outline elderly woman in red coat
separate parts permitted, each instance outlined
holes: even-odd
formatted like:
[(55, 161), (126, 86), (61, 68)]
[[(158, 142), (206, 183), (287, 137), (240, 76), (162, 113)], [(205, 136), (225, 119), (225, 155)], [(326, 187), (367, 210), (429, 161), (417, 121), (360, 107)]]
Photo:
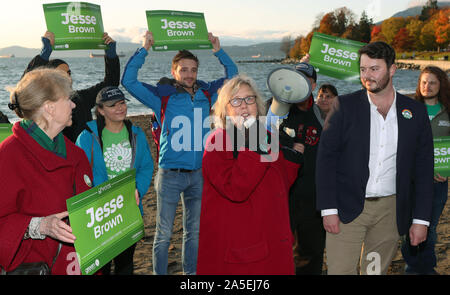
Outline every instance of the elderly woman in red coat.
[(294, 267), (292, 245), (293, 239), (289, 224), (288, 201), (289, 188), (297, 176), (298, 165), (285, 159), (282, 153), (278, 153), (278, 145), (274, 134), (268, 134), (260, 117), (265, 111), (259, 94), (252, 80), (246, 76), (240, 75), (228, 81), (221, 90), (215, 106), (214, 115), (216, 128), (207, 141), (202, 165), (204, 180), (200, 224), (197, 274), (294, 274)]
[(92, 175), (89, 163), (83, 151), (64, 136), (61, 131), (72, 123), (71, 113), (75, 105), (69, 98), (71, 91), (71, 80), (65, 72), (52, 69), (37, 69), (26, 74), (12, 91), (10, 107), (23, 120), (14, 124), (12, 134), (0, 144), (0, 185), (1, 189), (0, 200), (0, 271), (13, 272), (23, 263), (44, 262), (51, 268), (51, 274), (80, 274), (79, 268), (73, 244), (76, 238), (65, 219), (68, 215), (66, 204), (67, 199), (90, 188)]

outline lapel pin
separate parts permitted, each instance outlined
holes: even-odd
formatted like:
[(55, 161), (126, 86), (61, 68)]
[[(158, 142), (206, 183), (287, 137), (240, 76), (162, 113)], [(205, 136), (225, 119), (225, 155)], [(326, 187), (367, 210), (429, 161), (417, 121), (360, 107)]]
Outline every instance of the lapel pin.
[(412, 113), (409, 109), (405, 109), (401, 111), (403, 112), (402, 113), (403, 117), (407, 119), (411, 119), (413, 117)]

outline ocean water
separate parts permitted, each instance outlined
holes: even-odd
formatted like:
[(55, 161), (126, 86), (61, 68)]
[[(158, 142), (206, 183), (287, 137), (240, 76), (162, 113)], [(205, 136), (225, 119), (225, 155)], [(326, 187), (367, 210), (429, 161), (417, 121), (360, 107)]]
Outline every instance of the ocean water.
[[(0, 60), (0, 111), (7, 115), (10, 121), (14, 122), (18, 120), (16, 114), (8, 109), (9, 95), (8, 87), (14, 87), (19, 80), (23, 72), (31, 58), (4, 58)], [(65, 58), (71, 68), (73, 80), (73, 87), (75, 90), (87, 88), (103, 80), (104, 74), (104, 63), (103, 58)], [(143, 67), (139, 72), (138, 79), (144, 83), (156, 84), (162, 76), (170, 76), (171, 60), (175, 52), (150, 52)], [(271, 96), (266, 83), (268, 74), (274, 69), (279, 67), (286, 66), (278, 63), (237, 63), (238, 68), (240, 73), (244, 73), (254, 79), (264, 99), (269, 99)], [(201, 52), (198, 56), (200, 62), (198, 79), (208, 81), (220, 78), (224, 76), (224, 69), (217, 59), (209, 52)], [(394, 87), (401, 93), (406, 94), (415, 92), (419, 71), (405, 70), (398, 70), (394, 77)], [(331, 83), (337, 87), (339, 94), (346, 94), (357, 90), (361, 88), (360, 84), (354, 84), (332, 78), (326, 76), (318, 75), (318, 85), (325, 83)], [(128, 103), (128, 115), (150, 114), (152, 110), (143, 105), (126, 92), (124, 88), (120, 86), (130, 100)], [(120, 58), (121, 68), (122, 73), (130, 55)], [(246, 60), (245, 57), (232, 56), (234, 61)], [(314, 92), (315, 97), (317, 94), (317, 88)]]

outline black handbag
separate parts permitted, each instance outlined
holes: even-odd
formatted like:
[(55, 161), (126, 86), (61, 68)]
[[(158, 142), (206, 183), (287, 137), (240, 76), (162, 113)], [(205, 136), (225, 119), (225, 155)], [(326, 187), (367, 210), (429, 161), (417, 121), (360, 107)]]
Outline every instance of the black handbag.
[(20, 264), (17, 268), (9, 272), (6, 272), (6, 271), (2, 269), (1, 271), (1, 275), (49, 275), (51, 274), (51, 270), (58, 256), (61, 249), (62, 245), (60, 242), (56, 254), (53, 260), (51, 267), (48, 266), (47, 263), (43, 262), (44, 261), (39, 262), (25, 263)]
[[(17, 268), (9, 272), (6, 271), (0, 267), (0, 275), (50, 275), (53, 267), (59, 254), (62, 247), (62, 243), (59, 243), (56, 254), (53, 259), (51, 267), (50, 267), (43, 261), (39, 262), (25, 263), (20, 264)], [(76, 185), (74, 181), (73, 188), (74, 195), (76, 195)]]

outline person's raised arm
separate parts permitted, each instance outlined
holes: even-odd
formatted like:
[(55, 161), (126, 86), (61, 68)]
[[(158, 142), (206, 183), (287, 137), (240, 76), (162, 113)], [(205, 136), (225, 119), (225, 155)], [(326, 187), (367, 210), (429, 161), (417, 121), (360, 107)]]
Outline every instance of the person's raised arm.
[(156, 87), (139, 81), (138, 79), (138, 73), (145, 62), (149, 50), (154, 42), (152, 32), (147, 31), (143, 38), (143, 46), (137, 50), (133, 56), (128, 61), (123, 73), (121, 83), (130, 94), (142, 103), (153, 110), (158, 118), (160, 114), (161, 100), (156, 92)]
[(27, 66), (22, 76), (23, 77), (27, 72), (31, 71), (36, 68), (47, 65), (48, 62), (53, 49), (51, 48), (54, 46), (55, 40), (55, 34), (49, 31), (46, 31), (44, 35), (41, 38), (42, 43), (42, 47), (41, 52), (32, 59)]
[(218, 58), (220, 63), (224, 66), (225, 72), (225, 77), (216, 80), (209, 83), (208, 90), (211, 94), (216, 93), (222, 86), (225, 81), (232, 78), (238, 74), (238, 69), (236, 65), (226, 52), (221, 47), (219, 38), (209, 32), (208, 38), (211, 43), (213, 47), (212, 52), (213, 50), (214, 55)]
[(105, 73), (103, 81), (100, 82), (95, 85), (88, 88), (81, 90), (77, 90), (82, 101), (77, 101), (77, 107), (81, 103), (88, 109), (92, 109), (95, 105), (95, 100), (97, 95), (99, 91), (105, 87), (110, 86), (119, 86), (120, 82), (120, 62), (118, 57), (116, 53), (116, 42), (105, 32), (103, 36), (103, 40), (106, 45), (108, 45), (108, 49), (105, 52)]
[(143, 48), (148, 52), (153, 45), (154, 45), (154, 40), (152, 32), (148, 31), (147, 30), (144, 36), (142, 44)]

